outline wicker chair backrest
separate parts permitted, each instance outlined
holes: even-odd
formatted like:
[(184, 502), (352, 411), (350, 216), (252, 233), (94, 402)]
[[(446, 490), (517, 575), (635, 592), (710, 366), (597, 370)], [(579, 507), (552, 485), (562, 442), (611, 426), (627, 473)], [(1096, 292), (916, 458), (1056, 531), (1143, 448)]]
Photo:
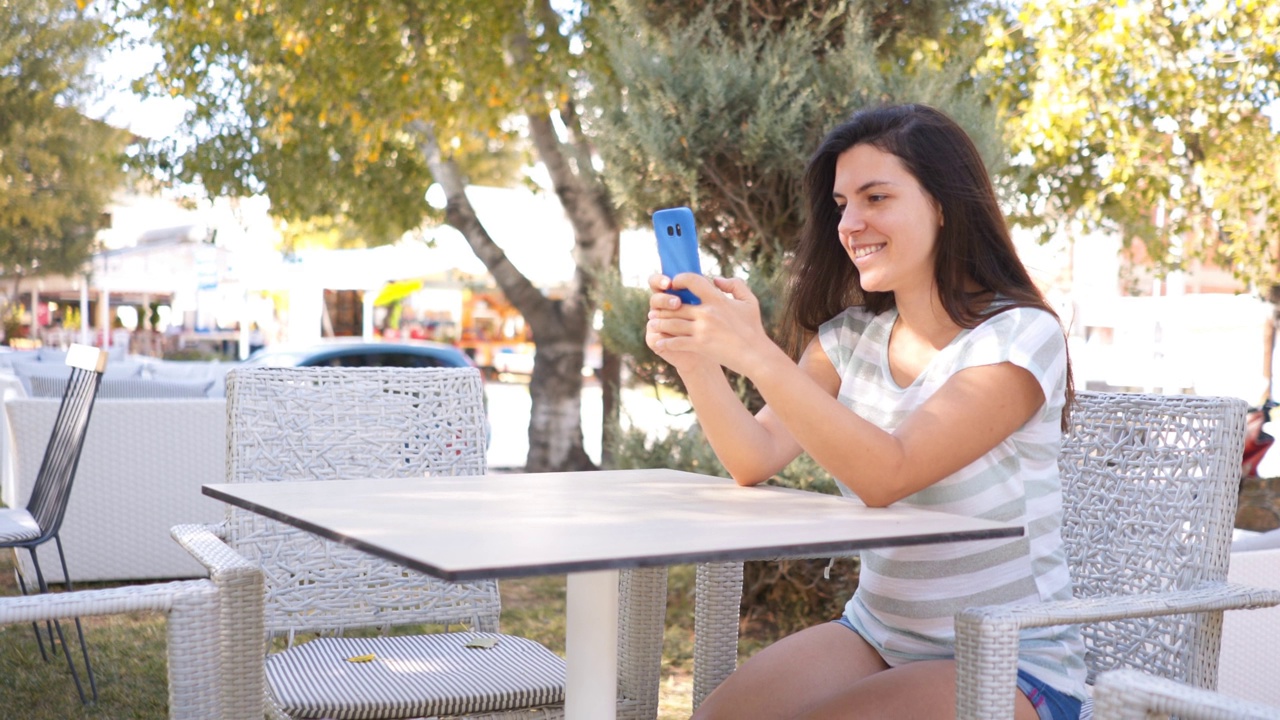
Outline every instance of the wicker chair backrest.
[[(486, 429), (483, 383), (478, 370), (451, 368), (236, 368), (227, 375), (227, 482), (300, 481), (363, 478), (392, 478), (479, 475), (485, 473)], [(495, 632), (500, 605), (496, 581), (447, 583), (243, 510), (228, 507), (227, 543), (264, 570), (267, 588), (265, 608), (267, 633), (292, 637), (297, 632), (339, 632), (343, 629), (425, 623), (465, 625)]]
[[(1077, 396), (1059, 461), (1063, 485), (1064, 535), (1077, 598), (1189, 589), (1205, 581), (1225, 581), (1237, 498), (1247, 403), (1234, 398), (1080, 392)], [(1090, 676), (1123, 666), (1199, 684), (1216, 679), (1219, 635), (1214, 626), (1221, 623), (1221, 613), (1120, 621), (1083, 626)]]

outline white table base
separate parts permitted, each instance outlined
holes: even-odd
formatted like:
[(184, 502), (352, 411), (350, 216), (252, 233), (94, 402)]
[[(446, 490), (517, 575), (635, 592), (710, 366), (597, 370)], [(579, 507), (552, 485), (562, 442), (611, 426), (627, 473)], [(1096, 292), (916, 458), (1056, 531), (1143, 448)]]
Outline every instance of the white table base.
[(565, 707), (566, 720), (615, 720), (617, 707), (617, 639), (619, 570), (606, 570), (567, 574), (566, 612), (567, 616), (566, 645), (567, 677)]

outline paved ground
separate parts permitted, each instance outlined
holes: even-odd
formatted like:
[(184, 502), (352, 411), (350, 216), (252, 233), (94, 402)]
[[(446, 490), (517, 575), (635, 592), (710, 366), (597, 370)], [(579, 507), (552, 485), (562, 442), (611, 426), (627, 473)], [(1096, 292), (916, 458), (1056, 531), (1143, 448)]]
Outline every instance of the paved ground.
[[(528, 452), (528, 428), (530, 408), (530, 399), (527, 385), (520, 383), (489, 382), (485, 385), (488, 397), (492, 439), (488, 453), (488, 464), (492, 469), (523, 468)], [(692, 421), (692, 414), (676, 414), (688, 408), (687, 403), (673, 401), (666, 407), (643, 389), (624, 389), (622, 396), (624, 426), (642, 427), (649, 432), (662, 432), (671, 427), (688, 426)], [(585, 452), (597, 463), (600, 457), (601, 391), (597, 384), (589, 383), (583, 393), (582, 410)]]

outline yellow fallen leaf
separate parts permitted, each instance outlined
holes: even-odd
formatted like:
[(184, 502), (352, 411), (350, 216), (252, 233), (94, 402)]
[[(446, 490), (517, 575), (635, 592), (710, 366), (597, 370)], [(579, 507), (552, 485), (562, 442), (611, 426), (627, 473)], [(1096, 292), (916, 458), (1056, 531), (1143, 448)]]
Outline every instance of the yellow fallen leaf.
[(376, 659), (375, 653), (366, 654), (347, 658), (347, 662), (360, 663), (365, 663), (370, 662)]

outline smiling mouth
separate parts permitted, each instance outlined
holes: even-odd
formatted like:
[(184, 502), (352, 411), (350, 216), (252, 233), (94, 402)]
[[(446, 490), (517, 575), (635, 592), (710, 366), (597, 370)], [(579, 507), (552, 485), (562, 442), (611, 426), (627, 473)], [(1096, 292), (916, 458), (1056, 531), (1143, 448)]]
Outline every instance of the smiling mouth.
[(887, 245), (883, 244), (867, 246), (858, 247), (854, 249), (854, 259), (861, 259), (871, 255), (883, 249)]

